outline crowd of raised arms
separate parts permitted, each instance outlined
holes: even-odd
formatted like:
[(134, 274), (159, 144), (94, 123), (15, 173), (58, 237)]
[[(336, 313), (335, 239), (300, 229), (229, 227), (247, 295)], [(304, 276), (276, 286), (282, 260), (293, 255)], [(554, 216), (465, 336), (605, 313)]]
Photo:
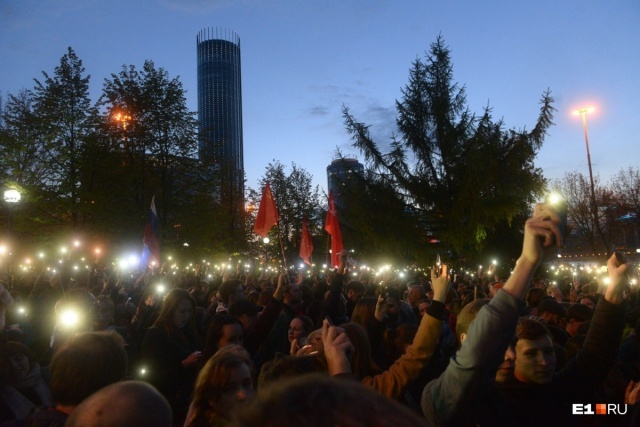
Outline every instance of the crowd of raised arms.
[[(340, 267), (325, 276), (291, 278), (285, 273), (257, 277), (229, 274), (206, 281), (201, 271), (187, 275), (166, 275), (162, 268), (150, 270), (128, 281), (109, 274), (86, 281), (64, 281), (60, 275), (36, 274), (16, 275), (0, 287), (0, 426), (7, 426), (400, 426), (640, 426), (640, 333), (640, 308), (635, 287), (629, 287), (626, 260), (615, 254), (607, 261), (607, 286), (571, 280), (553, 286), (535, 274), (543, 259), (564, 244), (559, 217), (550, 205), (538, 204), (524, 228), (522, 251), (508, 278), (452, 276), (445, 264), (432, 268), (430, 274), (387, 281), (382, 285), (369, 277), (350, 275), (347, 255), (342, 254)], [(30, 315), (18, 315), (23, 306)], [(167, 287), (159, 293), (158, 283)]]

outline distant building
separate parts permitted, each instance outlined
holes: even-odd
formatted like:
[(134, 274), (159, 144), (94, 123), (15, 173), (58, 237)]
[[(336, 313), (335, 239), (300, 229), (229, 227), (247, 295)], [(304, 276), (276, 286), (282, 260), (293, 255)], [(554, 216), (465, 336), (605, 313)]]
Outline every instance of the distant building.
[(364, 173), (364, 167), (357, 159), (347, 158), (340, 158), (333, 161), (327, 168), (328, 189), (333, 192), (338, 208), (344, 207), (342, 197), (343, 192), (342, 188), (348, 185), (353, 181), (356, 175), (362, 176)]
[[(223, 200), (227, 201), (237, 220), (241, 217), (244, 201), (244, 173), (243, 150), (242, 105), (240, 38), (234, 31), (208, 28), (200, 31), (197, 35), (198, 116), (199, 126), (199, 154), (201, 159), (211, 161), (228, 176), (224, 188), (214, 189)], [(232, 228), (237, 230), (243, 226), (239, 220), (233, 221)]]

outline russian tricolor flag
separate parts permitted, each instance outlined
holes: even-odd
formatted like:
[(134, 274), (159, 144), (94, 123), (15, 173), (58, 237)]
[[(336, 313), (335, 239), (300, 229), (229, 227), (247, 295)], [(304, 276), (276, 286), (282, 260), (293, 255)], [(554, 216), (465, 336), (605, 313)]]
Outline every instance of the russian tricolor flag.
[(153, 259), (158, 265), (160, 261), (159, 227), (157, 213), (155, 205), (155, 196), (153, 196), (151, 202), (149, 219), (145, 229), (143, 240), (143, 249), (140, 262), (140, 267), (143, 271)]

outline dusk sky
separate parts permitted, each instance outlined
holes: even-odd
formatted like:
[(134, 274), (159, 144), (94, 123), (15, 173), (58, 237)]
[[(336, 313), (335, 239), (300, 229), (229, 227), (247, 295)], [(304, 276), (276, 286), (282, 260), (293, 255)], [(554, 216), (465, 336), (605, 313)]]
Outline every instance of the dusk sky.
[(91, 77), (91, 99), (97, 101), (105, 78), (131, 64), (140, 70), (147, 59), (183, 82), (190, 110), (197, 111), (196, 33), (210, 26), (235, 31), (241, 39), (245, 171), (248, 186), (256, 189), (268, 163), (275, 159), (287, 166), (294, 162), (312, 174), (316, 183), (326, 189), (326, 167), (332, 160), (337, 148), (363, 162), (363, 156), (352, 148), (341, 117), (341, 105), (349, 106), (358, 120), (371, 124), (374, 137), (387, 142), (394, 129), (396, 99), (407, 82), (411, 62), (425, 53), (440, 34), (452, 52), (455, 80), (466, 87), (468, 107), (479, 115), (487, 104), (493, 108), (494, 118), (503, 118), (507, 128), (532, 129), (537, 118), (542, 94), (548, 87), (556, 101), (556, 121), (535, 162), (549, 179), (560, 177), (568, 170), (589, 174), (581, 119), (570, 113), (583, 105), (596, 108), (587, 118), (593, 170), (605, 182), (622, 168), (637, 167), (640, 156), (640, 113), (634, 110), (640, 99), (640, 2), (636, 0), (597, 1), (587, 0), (486, 1), (270, 0), (113, 0), (108, 2), (92, 0), (0, 0), (0, 92), (4, 96), (32, 86), (43, 70), (51, 75), (69, 46), (73, 48)]

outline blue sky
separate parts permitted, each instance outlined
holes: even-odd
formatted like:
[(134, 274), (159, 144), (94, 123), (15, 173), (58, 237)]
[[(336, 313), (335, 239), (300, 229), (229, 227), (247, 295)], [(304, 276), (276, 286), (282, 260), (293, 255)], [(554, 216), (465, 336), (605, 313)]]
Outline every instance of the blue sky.
[(188, 107), (197, 110), (196, 33), (209, 26), (233, 30), (241, 37), (245, 168), (248, 186), (255, 188), (268, 163), (275, 159), (288, 166), (293, 162), (307, 170), (326, 190), (326, 169), (337, 148), (362, 160), (362, 156), (351, 148), (341, 115), (341, 105), (348, 105), (357, 118), (372, 125), (373, 135), (385, 142), (394, 130), (394, 104), (406, 82), (412, 60), (422, 57), (440, 33), (452, 52), (455, 80), (466, 87), (468, 107), (479, 114), (486, 105), (492, 106), (495, 118), (503, 118), (508, 128), (532, 128), (538, 116), (540, 95), (549, 87), (556, 100), (556, 120), (535, 162), (549, 178), (561, 177), (566, 170), (589, 174), (581, 120), (570, 113), (577, 108), (592, 104), (597, 110), (587, 117), (593, 170), (605, 182), (620, 169), (638, 165), (640, 125), (635, 108), (640, 98), (640, 25), (640, 4), (637, 0), (597, 1), (588, 0), (484, 1), (272, 0), (115, 0), (108, 2), (92, 0), (0, 0), (0, 90), (4, 96), (33, 86), (33, 78), (40, 78), (42, 70), (51, 74), (69, 45), (75, 50), (91, 78), (91, 99), (98, 100), (104, 79), (129, 64), (141, 68), (145, 60), (152, 60), (172, 77), (179, 76), (187, 92)]

